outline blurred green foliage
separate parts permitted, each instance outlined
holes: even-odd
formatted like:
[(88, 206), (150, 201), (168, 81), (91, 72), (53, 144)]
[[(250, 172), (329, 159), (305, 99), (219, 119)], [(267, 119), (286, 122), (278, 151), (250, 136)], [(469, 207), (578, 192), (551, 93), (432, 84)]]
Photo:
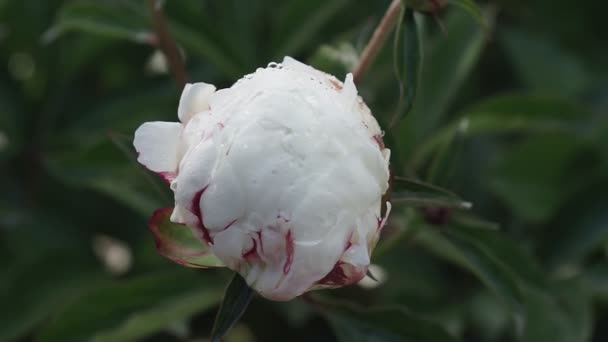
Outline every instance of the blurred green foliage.
[[(451, 6), (435, 16), (416, 14), (423, 55), (416, 100), (406, 119), (386, 132), (385, 141), (392, 150), (392, 173), (438, 184), (474, 204), (472, 211), (409, 208), (397, 203), (373, 262), (382, 268), (387, 280), (373, 290), (357, 286), (317, 293), (306, 299), (279, 304), (255, 299), (228, 341), (462, 341), (575, 342), (608, 340), (608, 50), (605, 21), (608, 5), (603, 1), (529, 0), (489, 0), (481, 3), (486, 28), (461, 7)], [(145, 120), (175, 120), (179, 92), (168, 75), (152, 65), (156, 52), (147, 5), (141, 0), (71, 1), (0, 0), (0, 314), (0, 341), (129, 341), (181, 341), (209, 337), (214, 314), (230, 275), (226, 270), (191, 270), (171, 263), (157, 254), (145, 222), (155, 208), (171, 205), (171, 195), (162, 182), (135, 163), (131, 142), (133, 130)], [(288, 54), (342, 78), (350, 69), (390, 1), (318, 0), (182, 0), (165, 2), (171, 31), (184, 53), (190, 78), (224, 87), (257, 68)], [(360, 86), (360, 92), (383, 126), (387, 128), (399, 104), (399, 78), (394, 74), (393, 49), (386, 47)], [(111, 259), (118, 253), (122, 266)]]

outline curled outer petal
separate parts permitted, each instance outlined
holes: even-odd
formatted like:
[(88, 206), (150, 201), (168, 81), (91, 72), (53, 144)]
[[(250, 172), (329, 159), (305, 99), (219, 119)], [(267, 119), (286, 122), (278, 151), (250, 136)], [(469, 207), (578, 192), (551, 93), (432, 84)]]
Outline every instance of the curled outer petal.
[(169, 182), (176, 177), (178, 164), (179, 162), (177, 152), (180, 141), (182, 129), (182, 125), (178, 123), (168, 122), (147, 122), (142, 125), (136, 130), (134, 138), (134, 146), (138, 155), (137, 160), (148, 169), (156, 173)]
[(171, 222), (168, 217), (174, 208), (168, 207), (159, 209), (151, 216), (149, 223), (149, 229), (153, 234), (158, 252), (169, 259), (179, 264), (191, 267), (219, 267), (224, 265), (211, 251), (209, 246), (197, 239), (189, 227)]

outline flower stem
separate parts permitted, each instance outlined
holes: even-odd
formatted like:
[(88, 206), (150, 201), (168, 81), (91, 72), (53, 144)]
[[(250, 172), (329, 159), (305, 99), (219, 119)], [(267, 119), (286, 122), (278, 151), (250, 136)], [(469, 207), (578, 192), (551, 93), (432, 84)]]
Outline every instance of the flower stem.
[(393, 0), (374, 32), (370, 40), (363, 51), (359, 60), (359, 62), (354, 69), (352, 73), (355, 84), (359, 84), (373, 62), (384, 45), (390, 32), (393, 30), (398, 20), (401, 7), (401, 0)]
[(188, 78), (186, 73), (184, 61), (175, 41), (169, 31), (167, 21), (163, 13), (161, 0), (147, 0), (152, 14), (153, 25), (158, 41), (158, 46), (167, 59), (171, 73), (179, 90), (181, 91), (187, 83)]

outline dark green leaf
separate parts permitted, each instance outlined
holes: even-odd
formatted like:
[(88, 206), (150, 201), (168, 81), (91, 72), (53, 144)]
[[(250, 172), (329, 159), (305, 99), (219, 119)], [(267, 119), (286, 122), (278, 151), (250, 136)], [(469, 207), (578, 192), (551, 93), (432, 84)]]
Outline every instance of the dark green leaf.
[(403, 95), (404, 108), (399, 108), (395, 116), (392, 121), (391, 126), (395, 124), (412, 110), (418, 86), (422, 62), (422, 52), (423, 52), (421, 40), (418, 30), (418, 24), (414, 17), (414, 10), (406, 8), (401, 26), (403, 37), (403, 76), (397, 75), (400, 82), (401, 91)]
[(200, 32), (195, 31), (191, 28), (176, 21), (171, 21), (171, 31), (177, 41), (185, 47), (187, 51), (200, 57), (204, 58), (214, 65), (227, 76), (235, 79), (241, 77), (246, 70), (229, 54), (224, 49), (213, 42), (211, 38)]
[(452, 222), (456, 225), (477, 229), (492, 230), (499, 230), (500, 226), (497, 222), (490, 221), (483, 219), (471, 214), (463, 212), (456, 212), (451, 215), (450, 222)]
[(56, 317), (43, 328), (38, 337), (38, 341), (79, 341), (92, 339), (98, 341), (137, 340), (164, 329), (174, 322), (186, 319), (192, 315), (210, 308), (218, 303), (221, 295), (221, 288), (214, 275), (201, 276), (192, 272), (179, 271), (129, 279), (91, 291), (59, 311)]
[(149, 21), (145, 14), (145, 7), (141, 6), (127, 6), (124, 2), (121, 6), (118, 3), (80, 0), (81, 1), (68, 2), (60, 11), (54, 26), (46, 33), (45, 38), (48, 42), (68, 32), (73, 31), (84, 32), (90, 34), (96, 34), (119, 39), (126, 39), (141, 43), (150, 43), (152, 36)]
[(275, 31), (278, 37), (276, 42), (277, 46), (275, 54), (275, 58), (298, 54), (303, 47), (336, 15), (348, 2), (348, 0), (312, 0), (307, 2), (297, 1), (286, 2), (286, 7), (283, 9), (284, 13), (281, 17), (281, 21)]
[(526, 292), (525, 313), (526, 320), (522, 335), (517, 342), (553, 341), (558, 342), (585, 342), (590, 340), (593, 322), (593, 313), (590, 299), (581, 286), (573, 281), (559, 284), (550, 292), (530, 291)]
[(68, 151), (50, 156), (46, 164), (49, 170), (59, 179), (71, 185), (86, 187), (108, 195), (135, 210), (144, 216), (148, 216), (156, 209), (167, 205), (170, 199), (160, 187), (161, 181), (154, 179), (152, 175), (144, 174), (145, 170), (115, 147), (108, 136), (106, 141), (101, 140), (97, 144), (76, 146), (76, 151)]
[(223, 300), (216, 317), (212, 332), (212, 342), (217, 342), (221, 341), (231, 328), (241, 317), (255, 294), (254, 291), (237, 272), (233, 278), (227, 288)]
[(601, 249), (608, 239), (608, 201), (600, 196), (592, 196), (586, 195), (587, 198), (582, 199), (575, 205), (568, 206), (568, 215), (564, 214), (559, 215), (551, 230), (547, 233), (546, 237), (540, 244), (546, 258), (549, 264), (554, 267), (582, 264), (587, 257), (597, 250)]
[(93, 106), (95, 110), (84, 114), (80, 120), (73, 123), (59, 135), (54, 147), (47, 154), (45, 162), (50, 172), (59, 179), (69, 184), (91, 188), (108, 195), (123, 203), (147, 217), (156, 209), (168, 205), (171, 199), (168, 195), (168, 189), (156, 176), (147, 171), (135, 161), (135, 152), (132, 146), (131, 134), (143, 121), (170, 118), (172, 102), (176, 102), (177, 96), (173, 97), (170, 88), (159, 87), (142, 92), (128, 93), (124, 96)]
[(580, 94), (588, 85), (591, 79), (585, 67), (574, 54), (566, 51), (560, 46), (546, 37), (542, 37), (522, 30), (511, 29), (505, 31), (500, 36), (502, 44), (511, 60), (518, 75), (528, 88), (539, 93), (568, 97)]
[(469, 225), (465, 222), (454, 222), (447, 230), (447, 235), (455, 235), (464, 240), (468, 241), (472, 244), (485, 248), (487, 252), (502, 263), (508, 271), (517, 277), (517, 281), (521, 287), (533, 287), (539, 290), (544, 290), (548, 287), (547, 274), (541, 267), (531, 254), (526, 251), (513, 240), (500, 231), (496, 230), (480, 229), (477, 227)]
[(448, 239), (464, 258), (468, 267), (482, 282), (505, 300), (515, 312), (519, 311), (522, 300), (522, 295), (514, 274), (501, 259), (494, 254), (490, 246), (485, 245), (481, 242), (453, 232), (452, 230), (447, 232)]
[(509, 305), (511, 310), (518, 312), (520, 308), (520, 304), (522, 300), (522, 294), (515, 276), (502, 261), (495, 256), (489, 248), (478, 241), (473, 241), (453, 232), (446, 231), (447, 236), (440, 235), (428, 228), (421, 231), (417, 236), (417, 241), (434, 254), (448, 261), (468, 270), (478, 278), (490, 289)]
[(412, 159), (413, 168), (417, 169), (429, 156), (433, 152), (443, 146), (449, 145), (454, 137), (471, 138), (482, 135), (513, 133), (562, 132), (572, 131), (577, 128), (574, 119), (586, 114), (586, 110), (572, 101), (549, 97), (520, 95), (515, 94), (511, 95), (501, 95), (484, 100), (463, 111), (459, 119), (455, 120), (424, 141), (416, 151)]
[[(422, 70), (417, 94), (412, 111), (399, 125), (395, 127), (397, 144), (401, 150), (399, 157), (403, 160), (408, 160), (414, 146), (437, 126), (445, 115), (450, 105), (477, 62), (487, 36), (487, 30), (484, 30), (468, 16), (460, 11), (453, 11), (447, 19), (446, 26), (449, 36), (440, 35), (434, 40), (430, 41), (425, 39), (424, 64)], [(493, 21), (488, 17), (488, 23)]]
[(84, 263), (82, 255), (71, 255), (56, 251), (51, 254), (35, 253), (35, 250), (31, 250), (33, 260), (16, 261), (10, 268), (3, 264), (0, 276), (0, 319), (3, 323), (0, 327), (0, 341), (13, 341), (27, 334), (37, 325), (46, 319), (60, 307), (83, 293), (108, 281), (100, 269), (91, 264)]
[(395, 177), (393, 181), (393, 192), (391, 196), (391, 202), (397, 204), (403, 204), (418, 207), (425, 207), (430, 206), (465, 209), (470, 209), (472, 204), (461, 199), (455, 194), (449, 191), (433, 185), (416, 180), (399, 177)]
[[(584, 169), (573, 172), (580, 155), (587, 155), (584, 141), (578, 137), (566, 134), (547, 134), (531, 138), (515, 146), (509, 151), (498, 158), (488, 176), (488, 183), (491, 188), (518, 216), (539, 222), (546, 220), (557, 211), (567, 198), (593, 179), (596, 172), (591, 163)], [(589, 158), (589, 162), (593, 163), (593, 159)]]
[(445, 5), (445, 2), (442, 0), (402, 0), (403, 3), (417, 11), (432, 13), (435, 13), (442, 9)]
[(329, 321), (337, 336), (339, 341), (348, 342), (395, 341), (430, 342), (443, 341), (448, 342), (459, 340), (446, 332), (445, 328), (432, 320), (411, 312), (405, 308), (397, 307), (390, 307), (367, 309), (352, 305), (340, 304), (334, 302), (323, 308), (323, 314)]
[(450, 3), (460, 7), (463, 9), (479, 22), (479, 24), (486, 28), (487, 28), (487, 24), (483, 16), (483, 14), (479, 6), (475, 2), (474, 0), (449, 0)]
[(0, 162), (7, 159), (20, 150), (22, 142), (22, 138), (17, 114), (18, 112), (17, 100), (14, 96), (10, 96), (4, 85), (0, 83)]
[[(80, 0), (64, 6), (55, 24), (45, 35), (46, 41), (51, 40), (71, 31), (75, 31), (121, 39), (126, 39), (140, 43), (152, 44), (155, 40), (151, 22), (146, 7), (133, 3), (124, 3), (103, 2)], [(170, 31), (178, 43), (183, 44), (187, 51), (207, 59), (225, 74), (234, 78), (241, 76), (243, 70), (226, 51), (204, 32), (196, 31), (177, 21), (170, 20)]]
[(505, 306), (503, 302), (489, 291), (481, 291), (475, 295), (470, 304), (472, 329), (481, 337), (479, 341), (500, 341), (501, 337), (506, 335), (512, 332), (515, 335), (512, 322), (512, 316), (509, 311)]
[(585, 270), (582, 276), (583, 285), (584, 285), (587, 291), (595, 297), (600, 299), (604, 302), (608, 302), (608, 264), (604, 259), (603, 261), (592, 266)]

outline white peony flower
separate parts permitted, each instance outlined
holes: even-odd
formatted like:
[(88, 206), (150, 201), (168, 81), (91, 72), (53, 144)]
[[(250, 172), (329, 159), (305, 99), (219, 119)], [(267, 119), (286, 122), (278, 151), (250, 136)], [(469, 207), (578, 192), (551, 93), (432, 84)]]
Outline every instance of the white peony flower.
[(386, 214), (381, 215), (382, 197), (388, 191), (390, 150), (384, 147), (380, 127), (359, 95), (349, 73), (344, 83), (329, 75), (286, 56), (282, 64), (271, 63), (268, 67), (246, 76), (227, 89), (216, 90), (215, 86), (203, 83), (188, 84), (183, 91), (178, 110), (179, 123), (163, 122), (146, 122), (136, 130), (134, 142), (139, 162), (168, 181), (176, 198), (170, 221), (189, 226), (206, 248), (203, 253), (215, 254), (215, 264), (182, 259), (195, 253), (177, 251), (174, 242), (164, 242), (153, 217), (151, 227), (156, 236), (159, 249), (175, 261), (192, 266), (215, 266), (222, 264), (240, 273), (253, 288), (264, 297), (275, 300), (289, 300), (311, 289), (341, 286), (356, 283), (365, 276), (372, 252), (390, 210), (390, 203), (386, 202)]

